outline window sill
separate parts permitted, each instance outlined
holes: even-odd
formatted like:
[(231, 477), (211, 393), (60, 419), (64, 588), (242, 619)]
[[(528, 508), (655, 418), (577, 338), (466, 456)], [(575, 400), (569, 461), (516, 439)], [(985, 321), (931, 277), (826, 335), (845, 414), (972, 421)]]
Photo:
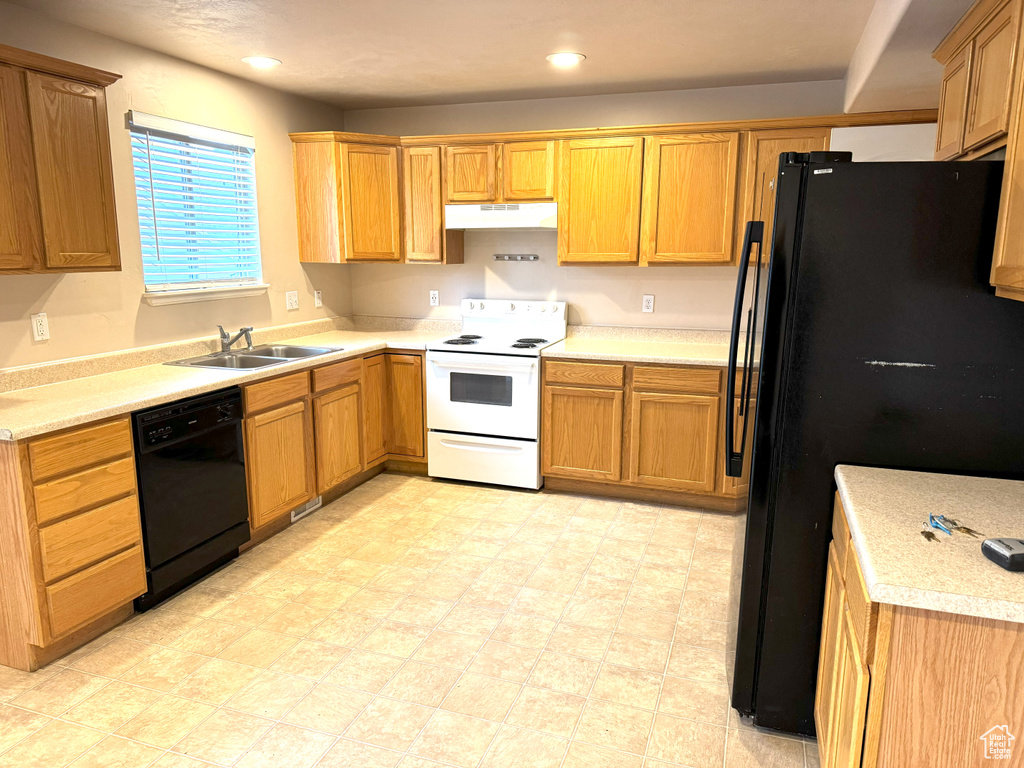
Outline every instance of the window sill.
[(269, 284), (254, 284), (250, 285), (184, 290), (173, 290), (157, 292), (147, 292), (142, 295), (142, 301), (151, 306), (160, 306), (235, 298), (241, 298), (257, 296), (265, 294), (269, 288)]

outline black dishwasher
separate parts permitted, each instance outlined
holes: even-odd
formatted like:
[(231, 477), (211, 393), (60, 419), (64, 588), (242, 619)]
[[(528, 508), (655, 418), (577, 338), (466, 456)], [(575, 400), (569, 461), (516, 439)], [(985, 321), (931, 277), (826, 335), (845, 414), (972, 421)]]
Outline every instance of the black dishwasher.
[(243, 446), (241, 391), (236, 387), (133, 413), (133, 428), (148, 586), (148, 591), (134, 602), (136, 609), (143, 612), (192, 583), (237, 555), (239, 546), (249, 540), (248, 507)]

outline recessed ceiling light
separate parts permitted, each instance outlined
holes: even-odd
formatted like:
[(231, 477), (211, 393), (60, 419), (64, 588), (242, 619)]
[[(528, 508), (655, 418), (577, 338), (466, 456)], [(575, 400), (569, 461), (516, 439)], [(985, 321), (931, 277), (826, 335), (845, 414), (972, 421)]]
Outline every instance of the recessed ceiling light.
[(264, 56), (247, 56), (242, 59), (242, 61), (257, 69), (270, 69), (279, 65), (283, 62), (275, 58)]
[(584, 54), (576, 52), (555, 52), (545, 58), (555, 66), (561, 68), (570, 68), (576, 66), (587, 58)]

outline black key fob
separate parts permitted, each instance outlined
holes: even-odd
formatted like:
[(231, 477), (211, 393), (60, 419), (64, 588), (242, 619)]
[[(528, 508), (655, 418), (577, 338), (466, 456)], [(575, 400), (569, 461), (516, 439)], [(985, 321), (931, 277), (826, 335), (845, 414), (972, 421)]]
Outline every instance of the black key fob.
[(1024, 571), (1024, 539), (1011, 538), (985, 539), (981, 547), (983, 554), (989, 559), (1003, 568), (1012, 571)]

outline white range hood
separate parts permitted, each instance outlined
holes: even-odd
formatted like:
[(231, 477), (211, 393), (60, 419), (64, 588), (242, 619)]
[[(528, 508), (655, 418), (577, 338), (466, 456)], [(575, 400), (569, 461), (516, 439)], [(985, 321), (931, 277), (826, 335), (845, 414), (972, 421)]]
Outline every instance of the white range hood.
[(467, 204), (445, 205), (445, 229), (461, 230), (466, 229), (518, 229), (551, 230), (557, 229), (557, 203), (492, 204), (471, 205)]

